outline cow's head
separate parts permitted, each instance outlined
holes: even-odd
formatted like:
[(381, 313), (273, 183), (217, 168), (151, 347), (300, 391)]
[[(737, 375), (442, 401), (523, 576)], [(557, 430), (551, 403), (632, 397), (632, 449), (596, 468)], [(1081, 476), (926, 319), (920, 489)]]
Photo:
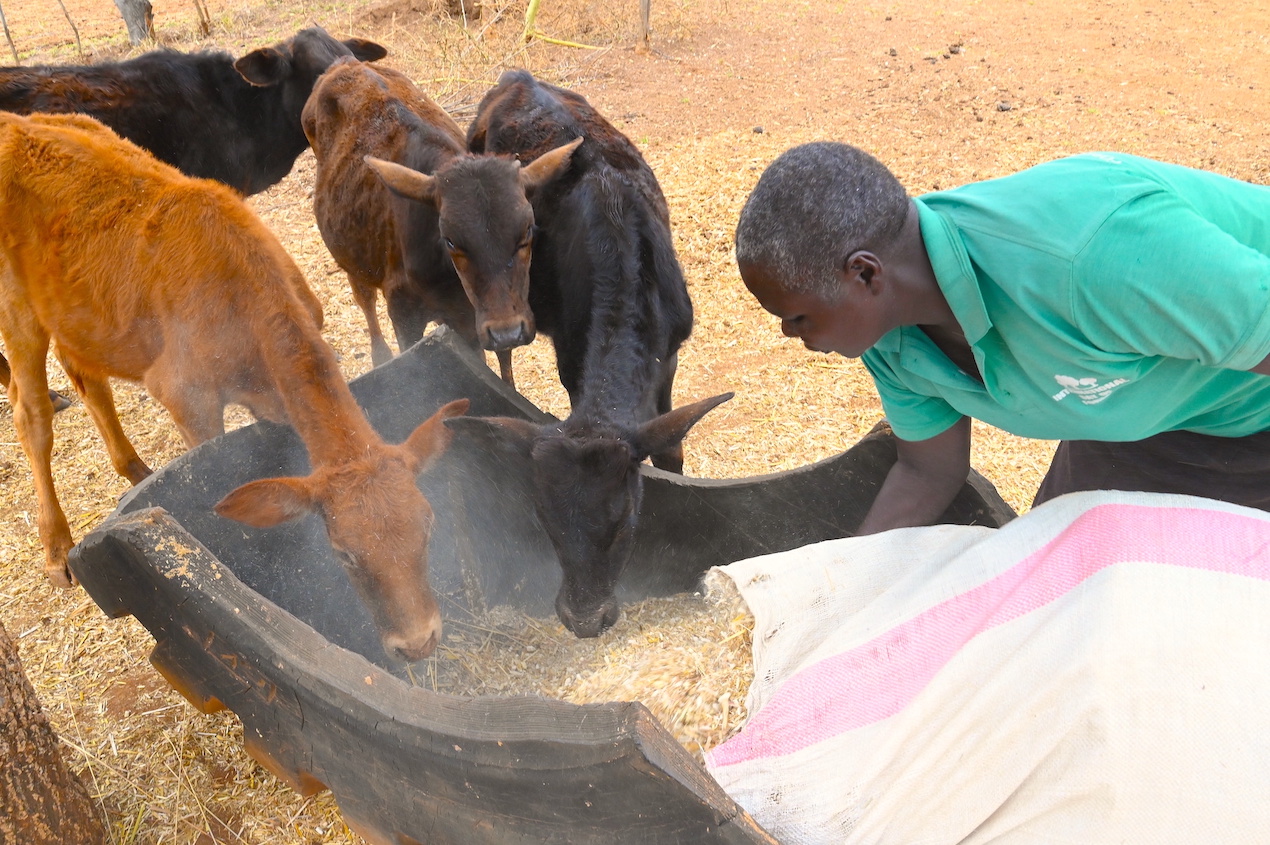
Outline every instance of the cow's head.
[(299, 115), (318, 77), (323, 73), (340, 57), (351, 56), (362, 61), (375, 61), (387, 56), (387, 50), (377, 43), (359, 38), (337, 40), (320, 27), (314, 26), (299, 31), (296, 35), (272, 47), (261, 48), (245, 54), (234, 62), (234, 67), (243, 78), (253, 85), (260, 87), (282, 86), (283, 110), (288, 114)]
[(490, 439), (527, 457), (532, 467), (536, 512), (556, 551), (564, 577), (555, 604), (560, 621), (579, 638), (596, 637), (616, 622), (620, 612), (614, 589), (631, 556), (642, 495), (641, 461), (652, 453), (664, 451), (677, 444), (706, 413), (733, 395), (728, 393), (669, 411), (627, 432), (602, 429), (586, 421), (572, 418), (562, 423), (540, 426), (516, 418), (459, 418), (446, 423), (452, 428)]
[(404, 198), (429, 204), (438, 211), (440, 236), (476, 313), (476, 333), (483, 348), (501, 351), (532, 342), (537, 330), (528, 303), (529, 273), (534, 235), (534, 215), (531, 201), (535, 193), (567, 170), (572, 154), (584, 139), (580, 138), (545, 153), (523, 167), (510, 157), (465, 155), (453, 158), (431, 175), (394, 163), (368, 156), (365, 162), (375, 169), (391, 192)]
[(415, 661), (431, 655), (441, 638), (442, 626), (439, 610), (427, 580), (429, 537), (433, 520), (432, 509), (416, 485), (415, 478), (444, 451), (453, 435), (441, 423), (468, 410), (468, 399), (447, 403), (399, 445), (378, 444), (356, 460), (332, 466), (320, 466), (308, 476), (271, 478), (250, 482), (232, 491), (214, 507), (217, 514), (263, 529), (316, 511), (323, 518), (333, 550), (374, 620), (386, 652), (395, 659)]

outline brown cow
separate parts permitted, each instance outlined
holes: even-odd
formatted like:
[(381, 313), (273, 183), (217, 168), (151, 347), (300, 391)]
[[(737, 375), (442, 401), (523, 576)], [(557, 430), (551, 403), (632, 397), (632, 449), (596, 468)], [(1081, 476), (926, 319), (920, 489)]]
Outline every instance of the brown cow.
[(33, 469), (47, 573), (61, 587), (74, 585), (66, 563), (72, 537), (54, 490), (50, 464), (52, 432), (45, 363), (49, 342), (93, 417), (117, 470), (135, 483), (150, 474), (119, 426), (108, 379), (114, 377), (140, 381), (171, 414), (189, 447), (224, 432), (223, 409), (229, 403), (243, 404), (259, 418), (292, 423), (308, 449), (313, 470), (309, 476), (258, 480), (233, 491), (217, 505), (217, 513), (261, 528), (314, 511), (322, 515), (333, 547), (375, 619), (388, 654), (413, 661), (431, 653), (440, 637), (439, 609), (427, 583), (427, 545), (432, 515), (414, 479), (449, 442), (442, 420), (466, 411), (466, 399), (444, 406), (400, 445), (386, 445), (369, 425), (341, 376), (334, 353), (321, 337), (321, 307), (279, 242), (234, 192), (219, 183), (187, 177), (88, 117), (68, 115), (0, 116), (0, 291), (0, 326), (13, 367), (9, 390), (17, 433)]
[(534, 213), (526, 198), (566, 167), (574, 144), (549, 152), (522, 169), (513, 158), (466, 155), (463, 132), (454, 121), (403, 74), (346, 58), (338, 61), (320, 78), (302, 113), (302, 123), (318, 162), (313, 206), (322, 236), (336, 261), (348, 274), (355, 299), (367, 317), (375, 365), (392, 357), (376, 317), (376, 290), (383, 291), (400, 350), (420, 340), (429, 321), (445, 323), (473, 345), (496, 351), (504, 379), (511, 383), (510, 349), (532, 341), (536, 330), (527, 299)]

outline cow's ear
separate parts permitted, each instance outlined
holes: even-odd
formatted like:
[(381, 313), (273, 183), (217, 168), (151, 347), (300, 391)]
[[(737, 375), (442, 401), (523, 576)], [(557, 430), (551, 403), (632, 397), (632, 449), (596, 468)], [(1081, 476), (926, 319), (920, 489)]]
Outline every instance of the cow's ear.
[(242, 485), (225, 496), (213, 509), (218, 515), (258, 528), (267, 528), (305, 515), (315, 509), (316, 495), (310, 478), (280, 477), (258, 480)]
[(731, 391), (711, 398), (677, 408), (646, 422), (638, 428), (634, 442), (637, 460), (641, 460), (651, 454), (657, 454), (679, 444), (689, 431), (707, 412), (735, 396)]
[(527, 196), (550, 182), (567, 170), (572, 154), (582, 143), (584, 139), (580, 137), (568, 143), (542, 154), (532, 162), (522, 168), (519, 178)]
[(398, 164), (367, 155), (363, 158), (367, 165), (374, 169), (389, 190), (399, 196), (436, 206), (437, 202), (435, 178), (431, 176)]
[(482, 117), (478, 115), (469, 128), (466, 141), (468, 151), (474, 154), (481, 154), (486, 151), (487, 125), (483, 121)]
[(251, 84), (262, 87), (275, 85), (289, 77), (292, 71), (289, 58), (272, 46), (255, 50), (237, 59), (234, 63), (235, 69)]
[(358, 38), (349, 38), (342, 42), (358, 60), (369, 62), (376, 61), (387, 56), (388, 52), (386, 48), (375, 42)]
[(415, 474), (422, 473), (438, 458), (444, 453), (453, 437), (453, 432), (443, 425), (445, 420), (460, 416), (466, 412), (470, 405), (469, 399), (459, 399), (444, 405), (427, 420), (416, 428), (402, 445), (408, 465)]
[(445, 420), (446, 427), (466, 437), (471, 437), (488, 445), (508, 450), (522, 457), (527, 457), (531, 454), (533, 443), (539, 431), (539, 426), (522, 419), (506, 417), (471, 417), (461, 416)]

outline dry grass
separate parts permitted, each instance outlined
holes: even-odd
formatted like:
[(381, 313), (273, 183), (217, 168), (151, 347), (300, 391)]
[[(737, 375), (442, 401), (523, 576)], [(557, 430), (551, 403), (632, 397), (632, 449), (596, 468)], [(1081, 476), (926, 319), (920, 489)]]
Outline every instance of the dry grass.
[(508, 607), (494, 608), (476, 624), (451, 619), (445, 640), (434, 657), (412, 667), (414, 683), (438, 692), (461, 696), (541, 695), (577, 703), (595, 703), (640, 700), (684, 746), (697, 755), (733, 735), (745, 721), (745, 699), (753, 673), (752, 642), (753, 618), (730, 580), (714, 579), (709, 592), (648, 599), (624, 606), (620, 621), (600, 639), (576, 640), (556, 619), (534, 618)]
[[(157, 1), (156, 20), (162, 42), (181, 49), (216, 45), (237, 54), (281, 39), (313, 21), (337, 35), (374, 38), (390, 48), (389, 64), (408, 73), (461, 120), (504, 67), (521, 66), (581, 90), (643, 149), (665, 190), (696, 309), (696, 329), (682, 352), (675, 399), (683, 403), (733, 389), (738, 396), (698, 424), (687, 444), (689, 474), (730, 478), (786, 469), (840, 452), (873, 426), (881, 412), (870, 382), (858, 362), (809, 354), (780, 336), (737, 281), (730, 238), (741, 204), (764, 165), (792, 143), (837, 137), (861, 144), (888, 161), (914, 193), (998, 174), (1083, 149), (1125, 149), (1264, 183), (1270, 153), (1262, 133), (1270, 107), (1260, 87), (1269, 74), (1265, 9), (1194, 0), (1188, 4), (1081, 0), (1060, 4), (882, 2), (870, 5), (752, 0), (656, 0), (653, 9), (654, 43), (663, 55), (635, 55), (636, 4), (547, 0), (537, 26), (554, 37), (595, 45), (597, 51), (520, 42), (524, 3), (493, 1), (468, 21), (442, 13), (428, 0), (275, 3), (211, 1), (212, 36), (198, 37), (192, 3)], [(107, 815), (114, 843), (353, 843), (329, 794), (301, 799), (247, 758), (232, 714), (201, 715), (176, 695), (145, 661), (153, 642), (134, 619), (106, 620), (83, 591), (57, 592), (44, 581), (29, 471), (17, 445), (8, 406), (0, 403), (0, 611), (56, 729)], [(627, 666), (664, 678), (661, 693), (646, 686), (638, 694), (688, 744), (712, 745), (740, 719), (746, 638), (735, 616), (689, 597), (628, 608), (625, 620), (607, 637), (583, 643), (567, 638), (555, 620), (501, 619), (485, 632), (452, 626), (437, 668), (439, 682), (484, 648), (509, 675), (550, 652), (568, 652), (570, 670), (552, 658), (554, 677), (525, 682), (548, 695), (635, 696)], [(369, 368), (365, 326), (310, 214), (313, 159), (307, 153), (284, 183), (250, 201), (299, 263), (327, 310), (327, 334), (350, 378)], [(113, 473), (83, 407), (78, 404), (58, 417), (53, 471), (76, 537), (102, 520), (127, 485)], [(1017, 509), (1026, 509), (1053, 447), (977, 425), (973, 462)], [(0, 0), (25, 64), (77, 61), (75, 42), (55, 0)], [(122, 421), (141, 454), (156, 467), (180, 454), (182, 444), (165, 412), (133, 386), (117, 390)], [(102, 0), (66, 0), (90, 59), (132, 55), (112, 5)], [(567, 408), (548, 345), (541, 340), (516, 355), (517, 381), (525, 394), (557, 415)], [(689, 736), (686, 702), (694, 708), (698, 734)], [(53, 386), (70, 390), (54, 365)]]

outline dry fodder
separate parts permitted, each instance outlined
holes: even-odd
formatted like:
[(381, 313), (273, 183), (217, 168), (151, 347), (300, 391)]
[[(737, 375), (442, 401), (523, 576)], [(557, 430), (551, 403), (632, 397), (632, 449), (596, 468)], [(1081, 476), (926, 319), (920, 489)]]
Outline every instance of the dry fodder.
[(541, 695), (581, 704), (639, 700), (681, 744), (697, 755), (733, 735), (744, 724), (746, 696), (753, 673), (751, 648), (753, 619), (729, 580), (721, 577), (708, 593), (688, 593), (662, 598), (651, 598), (625, 606), (617, 624), (600, 638), (576, 639), (556, 620), (531, 617), (511, 607), (496, 607), (475, 621), (449, 620), (446, 637), (435, 656), (413, 667), (414, 682), (438, 692), (459, 696)]

